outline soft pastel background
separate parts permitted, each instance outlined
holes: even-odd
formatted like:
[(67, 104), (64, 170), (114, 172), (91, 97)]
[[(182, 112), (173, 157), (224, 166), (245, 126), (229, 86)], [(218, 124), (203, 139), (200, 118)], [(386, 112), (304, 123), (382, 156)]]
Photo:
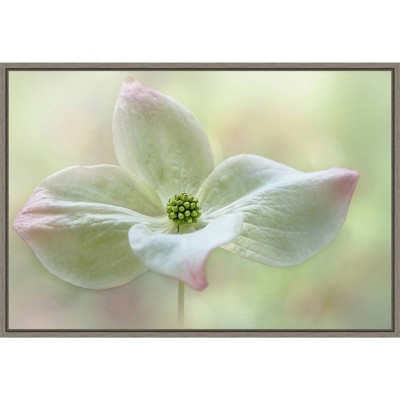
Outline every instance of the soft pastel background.
[(39, 182), (47, 176), (67, 166), (117, 163), (113, 151), (111, 132), (112, 112), (122, 80), (130, 74), (146, 85), (174, 97), (193, 111), (207, 132), (217, 164), (233, 154), (252, 153), (273, 159), (304, 171), (310, 171), (336, 167), (346, 167), (359, 171), (360, 177), (345, 223), (335, 240), (316, 256), (300, 266), (283, 269), (269, 267), (240, 258), (223, 250), (217, 250), (208, 258), (207, 269), (209, 287), (200, 293), (186, 288), (186, 327), (192, 329), (391, 329), (391, 77), (389, 72), (376, 71), (226, 72), (166, 72), (76, 72), (10, 72), (9, 87), (9, 209), (10, 226), (9, 255), (9, 328), (20, 329), (167, 329), (176, 327), (177, 281), (150, 272), (123, 287), (100, 291), (92, 291), (72, 286), (47, 272), (28, 247), (12, 228), (12, 221)]

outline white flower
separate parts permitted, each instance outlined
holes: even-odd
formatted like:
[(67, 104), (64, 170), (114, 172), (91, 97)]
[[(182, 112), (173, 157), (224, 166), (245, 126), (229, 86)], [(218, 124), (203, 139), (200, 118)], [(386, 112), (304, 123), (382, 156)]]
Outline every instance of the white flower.
[[(77, 286), (94, 289), (109, 288), (125, 284), (149, 270), (181, 280), (194, 289), (201, 290), (206, 287), (205, 262), (211, 251), (220, 246), (248, 259), (272, 266), (289, 266), (301, 263), (316, 253), (333, 239), (344, 220), (358, 177), (356, 172), (345, 169), (334, 169), (318, 172), (304, 173), (270, 160), (254, 155), (240, 155), (231, 157), (215, 168), (211, 151), (206, 135), (193, 115), (175, 100), (130, 80), (123, 84), (116, 106), (113, 119), (113, 129), (115, 152), (120, 165), (74, 166), (55, 173), (41, 182), (15, 220), (14, 227), (48, 270), (60, 278)], [(184, 197), (180, 205), (177, 195)]]

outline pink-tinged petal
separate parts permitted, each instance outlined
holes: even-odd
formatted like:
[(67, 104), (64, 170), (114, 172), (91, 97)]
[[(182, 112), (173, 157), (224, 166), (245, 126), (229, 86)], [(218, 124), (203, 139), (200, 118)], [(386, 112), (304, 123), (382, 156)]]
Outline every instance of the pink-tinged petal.
[[(244, 215), (244, 226), (240, 235), (232, 242), (222, 247), (249, 259), (273, 266), (289, 266), (302, 263), (331, 242), (344, 222), (352, 195), (359, 177), (358, 172), (337, 168), (321, 172), (304, 173), (260, 157), (248, 155), (241, 155), (229, 159), (216, 168), (203, 184), (199, 197), (203, 205), (203, 220), (210, 221), (226, 213), (239, 212)], [(230, 185), (231, 189), (224, 189)]]
[(115, 152), (120, 165), (127, 168), (150, 183), (159, 193), (164, 203), (172, 196), (184, 192), (196, 194), (201, 184), (211, 171), (214, 165), (212, 153), (206, 135), (198, 122), (190, 111), (173, 99), (146, 87), (142, 86), (139, 82), (130, 80), (124, 83), (121, 89), (115, 109), (113, 119), (113, 132)]
[(243, 224), (243, 217), (239, 214), (233, 215), (226, 215), (217, 219), (202, 229), (191, 233), (183, 234), (165, 234), (154, 232), (147, 226), (140, 224), (136, 225), (129, 230), (129, 242), (133, 251), (136, 256), (149, 270), (175, 278), (184, 282), (189, 286), (196, 290), (203, 290), (207, 285), (205, 273), (205, 263), (207, 258), (211, 251), (220, 246), (229, 242), (239, 235)]
[(153, 229), (163, 229), (162, 217), (148, 217), (129, 208), (158, 215), (163, 212), (162, 205), (157, 195), (149, 185), (122, 168), (108, 165), (90, 167), (70, 167), (47, 178), (40, 183), (14, 222), (14, 228), (31, 247), (42, 264), (52, 273), (64, 280), (75, 285), (92, 289), (100, 289), (114, 287), (127, 283), (147, 270), (132, 253), (128, 241), (128, 231), (135, 223), (149, 223)]

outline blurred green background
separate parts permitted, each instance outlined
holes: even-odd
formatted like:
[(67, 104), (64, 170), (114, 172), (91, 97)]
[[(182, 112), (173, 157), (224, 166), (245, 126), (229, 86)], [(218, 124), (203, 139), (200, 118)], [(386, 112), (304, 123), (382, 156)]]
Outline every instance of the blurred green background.
[(317, 255), (300, 266), (282, 269), (269, 267), (243, 259), (221, 249), (214, 251), (207, 261), (208, 288), (200, 293), (185, 287), (185, 324), (188, 329), (391, 329), (391, 74), (385, 71), (205, 71), (143, 71), (93, 72), (11, 71), (9, 79), (9, 327), (13, 329), (167, 329), (176, 327), (177, 284), (175, 280), (149, 272), (127, 285), (115, 289), (92, 291), (73, 286), (48, 273), (36, 258), (30, 248), (12, 229), (12, 221), (40, 181), (54, 172), (72, 165), (117, 164), (112, 145), (111, 126), (113, 108), (123, 79), (131, 75), (144, 84), (177, 99), (195, 114), (207, 133), (214, 153), (216, 164), (235, 154), (254, 153), (305, 171), (342, 167), (358, 170), (360, 179), (351, 203), (347, 219), (335, 240)]

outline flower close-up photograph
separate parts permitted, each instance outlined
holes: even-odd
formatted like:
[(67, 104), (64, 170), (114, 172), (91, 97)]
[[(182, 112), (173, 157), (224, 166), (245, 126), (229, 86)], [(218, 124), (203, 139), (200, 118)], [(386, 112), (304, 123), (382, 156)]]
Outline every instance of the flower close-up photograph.
[(400, 73), (397, 14), (392, 0), (373, 4), (344, 1), (329, 4), (315, 0), (206, 2), (168, 1), (58, 2), (21, 0), (2, 4), (0, 56), (0, 204), (0, 357), (1, 397), (8, 400), (118, 399), (235, 400), (267, 398), (282, 400), (390, 399), (397, 392), (400, 351), (400, 210)]
[(389, 331), (392, 327), (391, 198), (392, 75), (389, 70), (272, 70), (206, 70), (143, 70), (11, 70), (8, 76), (9, 215), (8, 326), (10, 330), (137, 332), (156, 331), (230, 332), (261, 331)]

